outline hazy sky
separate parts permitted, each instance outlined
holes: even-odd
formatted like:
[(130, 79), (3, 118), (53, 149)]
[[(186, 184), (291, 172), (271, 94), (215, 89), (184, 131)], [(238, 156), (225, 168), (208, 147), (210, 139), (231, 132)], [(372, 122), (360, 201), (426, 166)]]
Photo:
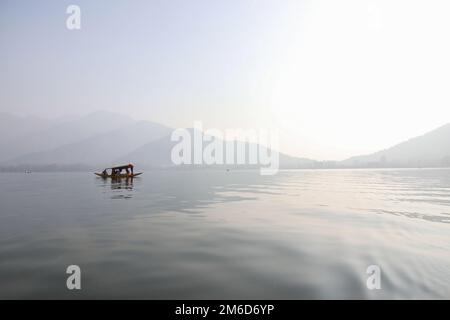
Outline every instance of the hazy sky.
[[(280, 128), (282, 151), (295, 155), (320, 159), (341, 159), (354, 155), (376, 151), (435, 128), (450, 121), (450, 1), (401, 0), (377, 1), (226, 0), (93, 1), (2, 1), (0, 8), (0, 111), (53, 117), (69, 114), (83, 114), (97, 110), (109, 110), (128, 114), (137, 119), (148, 119), (176, 127), (192, 126), (194, 120), (201, 120), (206, 127), (227, 128)], [(66, 28), (66, 8), (70, 3), (81, 6), (81, 30), (71, 31)]]

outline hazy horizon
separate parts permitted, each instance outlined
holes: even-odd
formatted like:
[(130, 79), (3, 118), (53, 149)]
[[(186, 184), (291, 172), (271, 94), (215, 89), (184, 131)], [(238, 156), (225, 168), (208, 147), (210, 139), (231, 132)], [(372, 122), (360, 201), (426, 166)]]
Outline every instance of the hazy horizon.
[(423, 134), (450, 122), (450, 97), (447, 93), (450, 46), (444, 41), (450, 22), (447, 18), (450, 4), (444, 1), (431, 1), (426, 8), (417, 1), (398, 1), (282, 1), (189, 1), (153, 2), (77, 1), (82, 13), (82, 30), (69, 31), (65, 25), (67, 7), (71, 1), (30, 3), (25, 1), (3, 1), (0, 5), (0, 83), (3, 89), (0, 94), (0, 112), (48, 117), (86, 114), (100, 110), (126, 114), (138, 120), (149, 120), (173, 127), (191, 127), (195, 120), (201, 120), (207, 128), (275, 128), (280, 130), (280, 151), (290, 155), (321, 160), (341, 160), (356, 155), (371, 153)]
[[(138, 123), (142, 121), (147, 121), (162, 125), (172, 129), (176, 129), (177, 128), (172, 128), (168, 125), (163, 123), (157, 122), (151, 119), (140, 119), (123, 113), (113, 112), (106, 110), (102, 110), (98, 109), (91, 112), (79, 114), (74, 114), (55, 116), (46, 116), (31, 114), (26, 115), (9, 112), (0, 112), (8, 115), (25, 118), (29, 117), (39, 119), (52, 121), (56, 127), (62, 124), (72, 122), (92, 115), (105, 113), (109, 113), (130, 118), (132, 120)], [(339, 162), (343, 161), (348, 160), (354, 157), (369, 155), (384, 150), (394, 147), (401, 143), (420, 137), (423, 135), (428, 134), (449, 124), (447, 123), (437, 128), (433, 128), (424, 133), (414, 137), (409, 138), (404, 141), (400, 141), (391, 145), (386, 146), (378, 150), (373, 150), (365, 154), (354, 154), (344, 159), (317, 159), (305, 157), (301, 155), (296, 155), (290, 154), (282, 150), (277, 150), (289, 156), (301, 158), (305, 158), (310, 159), (316, 161), (324, 161)], [(214, 128), (206, 128), (202, 128), (204, 132), (210, 129), (216, 129)], [(193, 128), (194, 122), (191, 126), (187, 126), (186, 128)], [(140, 137), (143, 139), (153, 137)], [(259, 143), (256, 140), (255, 143)]]

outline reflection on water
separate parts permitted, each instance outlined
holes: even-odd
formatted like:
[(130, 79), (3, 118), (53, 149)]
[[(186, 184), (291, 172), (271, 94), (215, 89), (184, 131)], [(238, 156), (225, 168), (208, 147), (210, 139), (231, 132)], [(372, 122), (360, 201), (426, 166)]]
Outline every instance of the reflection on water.
[(110, 188), (110, 190), (105, 190), (105, 193), (110, 194), (112, 199), (131, 199), (133, 196), (133, 186), (134, 178), (129, 178), (112, 179), (108, 178), (97, 178), (102, 182), (101, 184), (103, 187)]
[[(282, 171), (274, 176), (260, 176), (257, 171), (150, 171), (133, 180), (111, 181), (93, 177), (89, 174), (3, 174), (0, 190), (0, 298), (34, 297), (45, 298), (286, 298), (450, 298), (450, 169), (430, 170), (326, 170)], [(75, 294), (65, 289), (65, 267), (77, 263), (82, 269), (84, 290)], [(374, 263), (382, 269), (382, 290), (368, 290), (366, 268)]]

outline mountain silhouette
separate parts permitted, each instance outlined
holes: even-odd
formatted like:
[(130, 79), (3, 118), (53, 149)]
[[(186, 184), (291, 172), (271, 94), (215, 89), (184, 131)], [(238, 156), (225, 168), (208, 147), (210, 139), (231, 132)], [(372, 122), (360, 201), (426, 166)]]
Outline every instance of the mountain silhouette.
[(441, 167), (450, 166), (450, 123), (449, 123), (423, 135), (413, 138), (389, 148), (367, 155), (355, 156), (341, 162), (340, 165), (350, 167)]

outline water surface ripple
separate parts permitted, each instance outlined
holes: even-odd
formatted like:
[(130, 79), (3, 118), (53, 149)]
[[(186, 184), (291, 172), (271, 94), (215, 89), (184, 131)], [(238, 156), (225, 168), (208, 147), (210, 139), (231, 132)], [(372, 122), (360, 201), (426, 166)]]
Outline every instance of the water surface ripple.
[[(0, 197), (0, 298), (128, 298), (151, 299), (177, 298), (270, 299), (330, 298), (389, 299), (450, 298), (450, 169), (399, 170), (299, 170), (281, 171), (275, 176), (260, 176), (258, 171), (170, 170), (148, 171), (141, 178), (117, 183), (97, 178), (87, 173), (65, 173), (1, 174)], [(66, 290), (66, 267), (73, 263), (82, 268), (82, 290), (77, 292)], [(368, 290), (366, 269), (370, 264), (381, 267), (381, 290)]]

